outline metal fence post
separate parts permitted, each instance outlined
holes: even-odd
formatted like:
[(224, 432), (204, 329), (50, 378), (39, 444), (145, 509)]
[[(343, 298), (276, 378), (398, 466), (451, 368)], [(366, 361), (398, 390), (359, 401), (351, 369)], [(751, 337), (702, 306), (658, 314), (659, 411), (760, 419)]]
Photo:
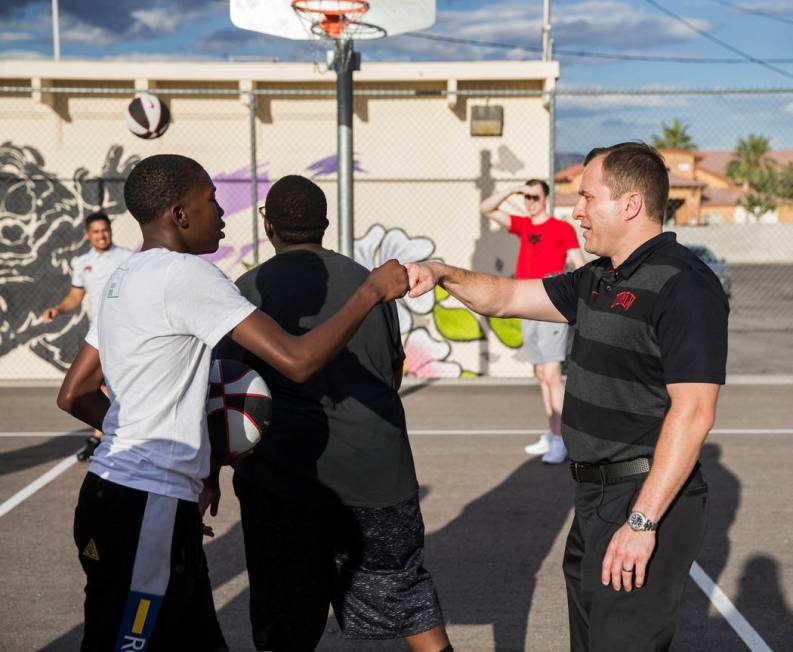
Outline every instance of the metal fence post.
[[(548, 179), (549, 193), (549, 214), (554, 216), (555, 208), (555, 152), (556, 148), (555, 129), (555, 113), (556, 91), (555, 80), (549, 91), (548, 98), (549, 128), (549, 175)], [(549, 57), (552, 56), (553, 40), (552, 38), (549, 45)]]
[(256, 119), (257, 97), (251, 89), (249, 96), (250, 143), (251, 197), (251, 206), (253, 257), (253, 264), (258, 266), (259, 260), (259, 238), (258, 215), (258, 180), (257, 157), (257, 138)]

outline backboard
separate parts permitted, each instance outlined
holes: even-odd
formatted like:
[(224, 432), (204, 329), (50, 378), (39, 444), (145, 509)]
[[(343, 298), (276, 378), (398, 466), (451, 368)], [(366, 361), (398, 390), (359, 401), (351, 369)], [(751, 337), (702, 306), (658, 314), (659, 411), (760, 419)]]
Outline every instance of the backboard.
[[(311, 40), (319, 37), (316, 31), (312, 32), (310, 23), (295, 10), (291, 0), (230, 0), (230, 15), (232, 23), (237, 27), (248, 30), (294, 40)], [(360, 21), (368, 25), (378, 27), (377, 36), (390, 36), (425, 29), (431, 26), (435, 21), (435, 0), (367, 0), (368, 9), (360, 17)], [(336, 5), (341, 8), (352, 3), (345, 0), (330, 1), (322, 0), (326, 6)], [(366, 34), (362, 33), (361, 37), (366, 39)], [(358, 38), (354, 33), (352, 38)]]

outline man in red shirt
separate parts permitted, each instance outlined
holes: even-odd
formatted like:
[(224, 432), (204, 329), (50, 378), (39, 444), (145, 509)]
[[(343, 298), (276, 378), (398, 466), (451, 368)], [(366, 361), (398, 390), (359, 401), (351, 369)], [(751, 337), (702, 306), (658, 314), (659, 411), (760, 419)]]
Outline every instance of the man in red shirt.
[[(564, 272), (568, 256), (576, 269), (585, 263), (575, 231), (570, 224), (546, 214), (546, 204), (549, 188), (545, 181), (531, 178), (526, 184), (491, 196), (481, 203), (480, 210), (483, 215), (497, 223), (519, 238), (520, 242), (515, 279), (540, 279)], [(524, 447), (527, 454), (543, 454), (542, 462), (557, 464), (565, 461), (568, 455), (559, 431), (564, 392), (561, 374), (561, 362), (566, 358), (567, 324), (523, 320), (524, 345), (539, 382), (549, 426), (538, 442)], [(512, 215), (499, 208), (512, 195), (522, 195), (527, 216)]]

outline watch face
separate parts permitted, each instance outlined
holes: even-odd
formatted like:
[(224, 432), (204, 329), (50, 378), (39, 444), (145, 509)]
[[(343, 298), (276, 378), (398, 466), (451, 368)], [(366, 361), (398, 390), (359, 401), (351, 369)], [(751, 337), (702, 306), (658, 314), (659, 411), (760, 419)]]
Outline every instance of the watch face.
[(642, 513), (638, 512), (632, 512), (628, 518), (628, 523), (630, 527), (634, 530), (642, 530), (645, 524), (646, 518)]

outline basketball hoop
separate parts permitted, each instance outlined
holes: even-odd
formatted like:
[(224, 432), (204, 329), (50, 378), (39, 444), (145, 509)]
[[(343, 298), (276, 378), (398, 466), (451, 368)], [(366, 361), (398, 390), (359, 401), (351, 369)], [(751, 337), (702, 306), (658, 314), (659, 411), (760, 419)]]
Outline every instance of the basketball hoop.
[(361, 39), (372, 39), (386, 36), (386, 31), (382, 28), (359, 20), (369, 9), (369, 3), (365, 0), (292, 0), (292, 8), (302, 19), (309, 23), (311, 34), (316, 37), (338, 40)]

